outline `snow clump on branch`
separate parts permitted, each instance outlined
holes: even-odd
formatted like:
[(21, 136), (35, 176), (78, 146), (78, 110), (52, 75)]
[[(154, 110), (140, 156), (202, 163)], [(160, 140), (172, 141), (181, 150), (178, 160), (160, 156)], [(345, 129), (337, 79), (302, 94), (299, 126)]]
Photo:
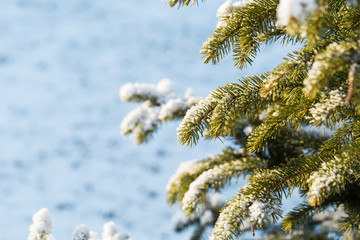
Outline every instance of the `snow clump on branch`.
[(185, 194), (181, 204), (182, 204), (182, 209), (189, 214), (193, 213), (196, 209), (196, 207), (200, 204), (202, 199), (206, 192), (209, 187), (215, 187), (224, 184), (229, 179), (228, 176), (235, 172), (242, 170), (244, 167), (245, 158), (240, 160), (234, 161), (217, 166), (204, 172), (194, 181), (190, 184), (189, 189)]
[(289, 24), (291, 19), (301, 20), (304, 19), (309, 16), (310, 12), (315, 11), (317, 8), (316, 0), (280, 0), (279, 7), (278, 5), (277, 13), (278, 21), (280, 25), (285, 26)]
[(188, 108), (188, 106), (184, 100), (179, 98), (175, 98), (177, 99), (171, 99), (163, 105), (162, 106), (160, 110), (158, 118), (163, 121), (166, 120), (173, 119), (177, 112), (186, 112), (186, 111)]
[(89, 229), (85, 226), (87, 225), (82, 224), (78, 226), (77, 226), (74, 231), (73, 234), (73, 240), (89, 240), (90, 238), (90, 234)]
[(280, 215), (281, 211), (279, 207), (280, 204), (277, 204), (266, 202), (265, 203), (258, 200), (257, 200), (253, 202), (253, 204), (249, 207), (250, 217), (250, 221), (254, 223), (256, 222), (260, 225), (270, 222), (270, 219), (272, 215), (276, 214)]
[(52, 223), (53, 223), (48, 210), (49, 209), (43, 208), (33, 215), (33, 223), (30, 227), (30, 232), (28, 236), (28, 240), (54, 240), (54, 238), (51, 234), (52, 228)]
[(140, 101), (145, 98), (155, 102), (160, 103), (165, 102), (169, 98), (175, 95), (173, 82), (169, 79), (165, 78), (161, 79), (157, 85), (146, 83), (127, 83), (120, 88), (119, 93), (119, 98), (126, 102), (132, 101), (136, 102)]
[(167, 194), (169, 194), (174, 186), (177, 186), (182, 183), (181, 182), (180, 180), (182, 176), (193, 173), (197, 171), (197, 165), (199, 165), (197, 160), (189, 160), (191, 161), (186, 161), (181, 163), (177, 169), (174, 175), (171, 176), (166, 186), (166, 190)]
[[(311, 205), (315, 206), (321, 203), (322, 196), (327, 194), (327, 192), (332, 191), (339, 191), (341, 187), (341, 178), (342, 180), (341, 168), (338, 167), (338, 163), (342, 160), (335, 156), (335, 159), (329, 162), (325, 162), (321, 164), (321, 168), (316, 172), (311, 175), (307, 181), (309, 184), (309, 190), (307, 194), (308, 201)], [(351, 173), (346, 173), (349, 174)]]
[(328, 98), (324, 98), (314, 105), (314, 107), (310, 108), (309, 111), (311, 114), (310, 123), (315, 123), (319, 122), (322, 123), (326, 121), (327, 120), (330, 113), (335, 111), (336, 108), (344, 105), (345, 94), (341, 92), (342, 88), (334, 90), (333, 90), (329, 92), (329, 96)]
[(229, 17), (234, 10), (239, 9), (246, 5), (251, 0), (238, 1), (233, 3), (231, 0), (227, 0), (218, 8), (216, 16), (218, 18), (218, 22), (217, 27), (220, 27), (225, 25), (225, 22), (228, 17), (229, 19)]
[(201, 98), (195, 96), (192, 89), (187, 89), (183, 98), (177, 98), (174, 89), (174, 85), (171, 80), (164, 78), (157, 85), (145, 83), (128, 83), (122, 86), (119, 92), (119, 96), (123, 101), (132, 102), (143, 102), (142, 105), (131, 111), (123, 120), (120, 126), (121, 132), (122, 135), (129, 134), (136, 143), (139, 144), (146, 140), (157, 128), (160, 123), (183, 117), (188, 109), (199, 102)]
[(131, 240), (131, 238), (129, 236), (129, 235), (122, 233), (119, 232), (114, 222), (109, 222), (104, 225), (103, 230), (102, 240)]
[[(317, 5), (316, 0), (280, 0), (277, 11), (278, 24), (281, 26), (287, 26), (287, 30), (291, 33), (295, 33), (293, 31), (297, 28), (298, 24), (296, 23), (302, 22), (308, 17), (309, 17), (312, 12), (316, 11), (318, 6)], [(303, 34), (306, 32), (302, 32)]]

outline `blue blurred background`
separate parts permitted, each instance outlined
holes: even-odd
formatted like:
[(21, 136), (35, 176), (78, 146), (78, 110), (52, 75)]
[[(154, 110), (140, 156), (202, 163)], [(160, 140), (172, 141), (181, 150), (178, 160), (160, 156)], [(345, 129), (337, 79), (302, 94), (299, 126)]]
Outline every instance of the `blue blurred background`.
[(270, 69), (278, 63), (285, 53), (275, 48), (267, 48), (251, 69), (241, 72), (235, 69), (230, 56), (216, 66), (202, 64), (200, 48), (217, 24), (216, 11), (220, 3), (216, 1), (208, 1), (192, 8), (170, 9), (162, 0), (100, 0), (2, 0), (0, 11), (0, 233), (4, 239), (26, 239), (32, 215), (42, 207), (48, 208), (54, 222), (53, 233), (56, 239), (70, 239), (73, 228), (81, 223), (100, 233), (104, 222), (114, 221), (121, 231), (130, 233), (133, 239), (186, 239), (189, 234), (177, 235), (173, 232), (170, 220), (177, 209), (167, 205), (165, 198), (165, 184), (181, 161), (208, 157), (225, 148), (226, 143), (203, 141), (193, 149), (179, 146), (175, 130), (178, 123), (170, 123), (163, 126), (149, 143), (136, 147), (129, 138), (120, 135), (119, 125), (122, 119), (135, 105), (120, 102), (117, 91), (125, 82), (142, 82), (155, 83), (165, 77), (172, 79), (181, 95), (188, 87), (192, 87), (197, 95), (205, 96), (216, 86), (235, 81), (237, 77)]

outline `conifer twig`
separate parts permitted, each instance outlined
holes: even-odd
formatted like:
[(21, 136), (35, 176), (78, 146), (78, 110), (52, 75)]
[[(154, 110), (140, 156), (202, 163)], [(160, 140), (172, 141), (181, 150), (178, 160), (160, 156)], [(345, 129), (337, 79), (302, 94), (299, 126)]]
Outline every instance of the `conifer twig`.
[(348, 105), (349, 105), (352, 95), (353, 91), (353, 87), (355, 76), (356, 71), (358, 66), (355, 62), (351, 65), (348, 80), (349, 78), (349, 84), (348, 82), (349, 86), (348, 91), (345, 101), (345, 104)]
[(252, 235), (254, 238), (255, 234), (254, 229), (253, 222), (251, 222), (251, 229)]

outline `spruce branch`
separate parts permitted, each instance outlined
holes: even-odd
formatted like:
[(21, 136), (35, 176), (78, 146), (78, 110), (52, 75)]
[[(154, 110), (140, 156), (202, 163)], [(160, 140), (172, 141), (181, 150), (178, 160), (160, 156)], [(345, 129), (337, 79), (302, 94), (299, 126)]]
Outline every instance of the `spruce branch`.
[(310, 205), (306, 202), (305, 202), (294, 208), (290, 211), (282, 221), (282, 226), (285, 231), (289, 231), (290, 232), (297, 226), (302, 225), (308, 222), (310, 218), (315, 212), (320, 210), (320, 209), (314, 206)]
[(339, 150), (341, 150), (344, 146), (348, 145), (351, 140), (355, 137), (359, 137), (360, 133), (360, 121), (358, 120), (349, 120), (351, 121), (344, 122), (341, 127), (338, 128), (335, 132), (325, 143), (321, 150), (322, 151), (327, 152), (331, 152), (335, 153)]
[(200, 174), (197, 179), (190, 184), (189, 189), (185, 194), (182, 200), (182, 207), (183, 211), (189, 215), (193, 214), (200, 203), (205, 200), (206, 192), (212, 189), (218, 190), (223, 187), (227, 183), (229, 183), (231, 179), (236, 178), (241, 175), (250, 172), (255, 169), (262, 168), (266, 167), (266, 161), (256, 157), (248, 156), (221, 164), (217, 164), (212, 168)]
[(311, 68), (308, 73), (308, 77), (304, 81), (304, 90), (305, 94), (311, 98), (314, 98), (320, 90), (327, 82), (330, 76), (344, 69), (344, 67), (349, 66), (352, 61), (358, 55), (353, 53), (354, 51), (358, 51), (359, 47), (358, 43), (355, 41), (346, 41), (338, 43), (335, 42), (329, 45), (324, 52), (317, 55), (313, 64)]
[[(285, 195), (290, 194), (295, 187), (301, 187), (304, 183), (304, 178), (319, 167), (319, 163), (322, 162), (322, 156), (319, 154), (315, 154), (308, 158), (303, 156), (286, 165), (282, 165), (272, 170), (264, 169), (259, 169), (252, 172), (247, 185), (241, 188), (237, 196), (230, 200), (227, 205), (222, 211), (218, 219), (212, 234), (213, 239), (228, 239), (231, 235), (239, 236), (240, 226), (245, 218), (249, 216), (250, 214), (248, 210), (256, 201), (268, 201), (273, 207), (281, 205), (281, 196), (284, 192)], [(275, 209), (269, 215), (275, 222), (279, 216), (279, 211)]]
[(217, 99), (219, 99), (217, 105), (212, 112), (210, 117), (207, 135), (208, 138), (216, 138), (219, 136), (225, 136), (229, 135), (240, 118), (244, 118), (251, 112), (257, 111), (263, 107), (264, 103), (261, 103), (259, 96), (259, 87), (262, 81), (265, 77), (265, 75), (260, 74), (257, 76), (251, 76), (239, 79), (239, 83), (232, 83), (218, 88), (212, 92), (212, 96)]
[[(189, 185), (193, 182), (204, 172), (215, 167), (235, 160), (244, 158), (243, 153), (235, 150), (231, 148), (227, 148), (218, 154), (212, 157), (207, 158), (201, 161), (193, 161), (185, 162), (181, 164), (176, 172), (170, 179), (167, 185), (166, 189), (166, 193), (169, 204), (174, 204), (177, 200), (181, 202), (185, 194), (189, 189)], [(250, 159), (254, 159), (254, 157), (249, 157)]]
[(234, 55), (235, 65), (242, 70), (246, 63), (252, 63), (251, 56), (255, 56), (258, 49), (258, 40), (257, 36), (266, 32), (270, 32), (269, 28), (274, 30), (277, 2), (272, 0), (271, 1), (257, 0), (248, 3), (244, 6), (233, 11), (230, 16), (221, 26), (217, 27), (213, 34), (208, 39), (204, 44), (201, 51), (204, 59), (204, 63), (212, 62), (214, 65), (228, 53), (229, 53), (232, 47), (234, 48)]
[(291, 90), (295, 87), (301, 87), (306, 73), (308, 68), (308, 64), (311, 59), (309, 56), (310, 55), (306, 48), (299, 49), (300, 50), (288, 55), (289, 56), (283, 60), (286, 60), (268, 74), (266, 79), (263, 82), (260, 91), (260, 96), (268, 100), (271, 99), (274, 101), (282, 95), (285, 101), (291, 102), (293, 98), (294, 99), (298, 98), (299, 96), (295, 94), (288, 94), (288, 96), (285, 95), (287, 89), (291, 89)]
[[(178, 5), (178, 9), (179, 8), (183, 6), (195, 6), (193, 5), (198, 4), (198, 0), (170, 0), (166, 3), (171, 7), (175, 7), (173, 6)], [(200, 0), (203, 2), (206, 0)]]
[(182, 145), (188, 145), (192, 146), (192, 145), (197, 143), (200, 137), (200, 136), (207, 127), (208, 126), (209, 116), (216, 106), (218, 101), (212, 97), (211, 92), (210, 95), (203, 100), (201, 100), (194, 106), (189, 109), (184, 117), (182, 121), (177, 129), (178, 135), (179, 140)]
[(297, 104), (285, 105), (280, 107), (272, 113), (272, 115), (268, 117), (265, 121), (252, 132), (248, 140), (247, 145), (248, 150), (252, 152), (257, 152), (263, 147), (267, 140), (271, 139), (275, 139), (277, 135), (281, 129), (292, 123), (299, 124), (299, 122), (293, 121), (299, 119), (304, 118), (305, 114), (310, 106), (308, 102), (303, 102), (303, 105)]

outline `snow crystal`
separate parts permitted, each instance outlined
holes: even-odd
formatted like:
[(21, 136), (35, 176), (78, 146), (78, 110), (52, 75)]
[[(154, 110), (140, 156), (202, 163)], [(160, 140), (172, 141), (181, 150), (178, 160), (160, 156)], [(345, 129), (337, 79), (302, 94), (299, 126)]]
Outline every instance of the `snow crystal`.
[(78, 226), (77, 226), (74, 231), (73, 234), (73, 240), (89, 240), (90, 236), (90, 234), (88, 228), (87, 229), (86, 225), (82, 224)]
[(119, 93), (119, 97), (124, 101), (130, 101), (133, 97), (135, 95), (141, 95), (152, 96), (152, 95), (156, 96), (156, 88), (153, 84), (141, 83), (126, 83), (120, 88)]
[(280, 2), (277, 11), (278, 23), (283, 26), (287, 26), (292, 18), (297, 19), (295, 20), (300, 20), (304, 19), (309, 16), (310, 12), (316, 11), (317, 7), (316, 0), (280, 0)]
[(54, 237), (50, 234), (52, 230), (52, 220), (48, 211), (48, 209), (44, 208), (43, 208), (33, 215), (33, 223), (30, 227), (30, 232), (28, 238), (28, 240), (52, 239)]
[(253, 1), (254, 0), (242, 0), (244, 1), (240, 1), (234, 2), (232, 6), (235, 8), (239, 8), (244, 6), (249, 3)]
[[(270, 95), (274, 93), (274, 88), (275, 90), (278, 84), (279, 76), (279, 75), (271, 73), (266, 79), (265, 79), (262, 85), (261, 94), (262, 97), (267, 97), (265, 96)], [(284, 74), (283, 72), (280, 74)]]
[(250, 221), (255, 222), (257, 222), (262, 223), (264, 218), (266, 217), (266, 214), (264, 210), (266, 208), (266, 204), (263, 203), (257, 200), (249, 207), (250, 215)]
[(156, 86), (151, 84), (141, 83), (126, 83), (120, 90), (120, 97), (125, 101), (144, 101), (144, 103), (139, 107), (131, 111), (123, 120), (120, 126), (121, 134), (125, 135), (130, 133), (131, 138), (137, 143), (141, 143), (147, 135), (149, 133), (153, 131), (161, 121), (167, 121), (184, 116), (187, 110), (199, 102), (200, 98), (195, 96), (192, 89), (187, 89), (184, 95), (184, 99), (179, 98), (175, 98), (175, 95), (173, 83), (168, 79), (162, 79)]

